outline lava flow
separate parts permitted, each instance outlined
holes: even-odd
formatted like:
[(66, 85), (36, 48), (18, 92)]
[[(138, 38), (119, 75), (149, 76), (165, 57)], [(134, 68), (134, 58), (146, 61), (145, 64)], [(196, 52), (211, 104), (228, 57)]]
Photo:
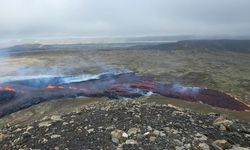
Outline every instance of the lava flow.
[(141, 76), (131, 72), (127, 73), (115, 74), (102, 74), (88, 80), (83, 79), (79, 76), (73, 77), (57, 77), (23, 80), (8, 82), (0, 84), (0, 117), (41, 102), (55, 99), (74, 98), (81, 96), (92, 97), (107, 97), (111, 99), (132, 98), (154, 94), (158, 94), (167, 97), (194, 102), (201, 102), (213, 106), (238, 111), (250, 111), (250, 106), (228, 94), (214, 90), (196, 87), (187, 87), (176, 84), (167, 84), (156, 82), (152, 77)]
[(15, 91), (15, 88), (9, 87), (3, 87), (5, 88), (1, 87), (0, 86), (0, 91)]
[(50, 89), (64, 89), (64, 86), (58, 86), (48, 85), (47, 88)]

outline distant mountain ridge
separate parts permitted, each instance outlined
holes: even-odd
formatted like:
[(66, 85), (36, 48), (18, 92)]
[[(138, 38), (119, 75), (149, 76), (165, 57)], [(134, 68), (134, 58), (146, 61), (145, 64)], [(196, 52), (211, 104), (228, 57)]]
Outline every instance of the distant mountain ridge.
[(153, 49), (162, 50), (189, 50), (193, 49), (202, 50), (224, 50), (229, 51), (246, 52), (250, 52), (250, 40), (230, 40), (224, 39), (226, 40), (184, 40), (176, 42), (164, 43), (151, 43), (153, 42), (147, 43), (111, 43), (89, 44), (56, 44), (50, 45), (34, 44), (30, 44), (18, 45), (7, 48), (2, 49), (2, 50), (6, 50), (10, 52), (18, 52), (33, 51), (54, 50), (67, 50), (65, 49), (74, 50), (95, 49), (108, 49), (112, 48), (119, 49), (117, 48), (124, 49), (146, 49), (150, 49), (155, 50)]
[(184, 41), (180, 41), (173, 43), (159, 44), (147, 46), (145, 47), (139, 46), (133, 47), (136, 48), (150, 49), (169, 50), (181, 50), (190, 49), (209, 50), (226, 50), (231, 51), (246, 52), (250, 52), (250, 40), (182, 40)]

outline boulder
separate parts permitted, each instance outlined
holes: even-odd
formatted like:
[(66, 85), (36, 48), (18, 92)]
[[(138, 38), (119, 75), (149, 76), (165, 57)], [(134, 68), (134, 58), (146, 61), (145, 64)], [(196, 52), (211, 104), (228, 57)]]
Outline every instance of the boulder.
[(40, 122), (38, 125), (38, 127), (48, 127), (52, 125), (51, 122), (47, 121), (43, 122)]
[(218, 118), (214, 120), (213, 125), (220, 128), (220, 130), (225, 130), (230, 127), (233, 123), (232, 121), (226, 119), (222, 116), (218, 117)]
[(124, 143), (128, 137), (128, 134), (125, 132), (121, 130), (117, 129), (116, 129), (111, 132), (112, 142), (117, 143), (115, 144)]
[(134, 135), (140, 132), (140, 129), (138, 128), (130, 128), (127, 133), (128, 133), (129, 136)]
[(212, 143), (212, 144), (214, 147), (215, 148), (221, 150), (228, 149), (232, 147), (232, 145), (227, 141), (223, 139), (221, 140), (217, 140)]
[(62, 121), (62, 120), (61, 116), (57, 115), (53, 115), (50, 117), (52, 121), (56, 122), (57, 121)]
[(199, 143), (197, 149), (202, 150), (210, 150), (210, 148), (208, 144), (204, 143)]
[(4, 140), (7, 136), (4, 134), (0, 133), (0, 142)]

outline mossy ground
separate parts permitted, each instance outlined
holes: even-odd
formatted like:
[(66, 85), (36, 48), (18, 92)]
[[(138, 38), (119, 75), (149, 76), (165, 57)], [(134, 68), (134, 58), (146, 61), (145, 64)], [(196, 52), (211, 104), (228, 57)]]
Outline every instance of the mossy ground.
[[(105, 50), (71, 50), (57, 51), (35, 52), (21, 53), (10, 56), (0, 61), (0, 76), (25, 75), (58, 74), (63, 74), (68, 75), (88, 73), (97, 73), (114, 68), (123, 68), (131, 70), (140, 74), (153, 76), (159, 81), (169, 83), (175, 82), (189, 86), (196, 86), (209, 88), (230, 93), (235, 96), (242, 98), (246, 101), (250, 102), (250, 53), (244, 53), (228, 51), (193, 50), (176, 50), (172, 51), (156, 50), (140, 50), (109, 49)], [(190, 103), (177, 100), (171, 100), (167, 98), (159, 97), (154, 97), (149, 101), (163, 102), (167, 101), (184, 107), (188, 107), (205, 112), (215, 111), (216, 112), (223, 112), (227, 115), (236, 118), (248, 119), (249, 113), (240, 113), (223, 110), (219, 110), (206, 105)]]

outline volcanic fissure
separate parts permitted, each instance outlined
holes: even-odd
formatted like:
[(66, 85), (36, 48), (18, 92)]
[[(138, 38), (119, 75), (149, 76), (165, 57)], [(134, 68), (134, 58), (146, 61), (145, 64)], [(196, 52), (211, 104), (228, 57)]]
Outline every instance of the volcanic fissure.
[(65, 77), (56, 77), (32, 79), (20, 80), (2, 83), (0, 85), (0, 117), (1, 117), (19, 110), (41, 102), (54, 99), (71, 98), (75, 98), (80, 96), (93, 97), (107, 97), (111, 99), (134, 98), (154, 94), (158, 94), (162, 96), (194, 102), (201, 102), (213, 106), (239, 111), (250, 111), (250, 106), (242, 101), (228, 94), (210, 89), (195, 87), (187, 87), (176, 84), (166, 84), (155, 81), (153, 77), (142, 76), (132, 72), (128, 72), (117, 74), (109, 73), (103, 74), (87, 80), (81, 80), (81, 77), (77, 76)]

